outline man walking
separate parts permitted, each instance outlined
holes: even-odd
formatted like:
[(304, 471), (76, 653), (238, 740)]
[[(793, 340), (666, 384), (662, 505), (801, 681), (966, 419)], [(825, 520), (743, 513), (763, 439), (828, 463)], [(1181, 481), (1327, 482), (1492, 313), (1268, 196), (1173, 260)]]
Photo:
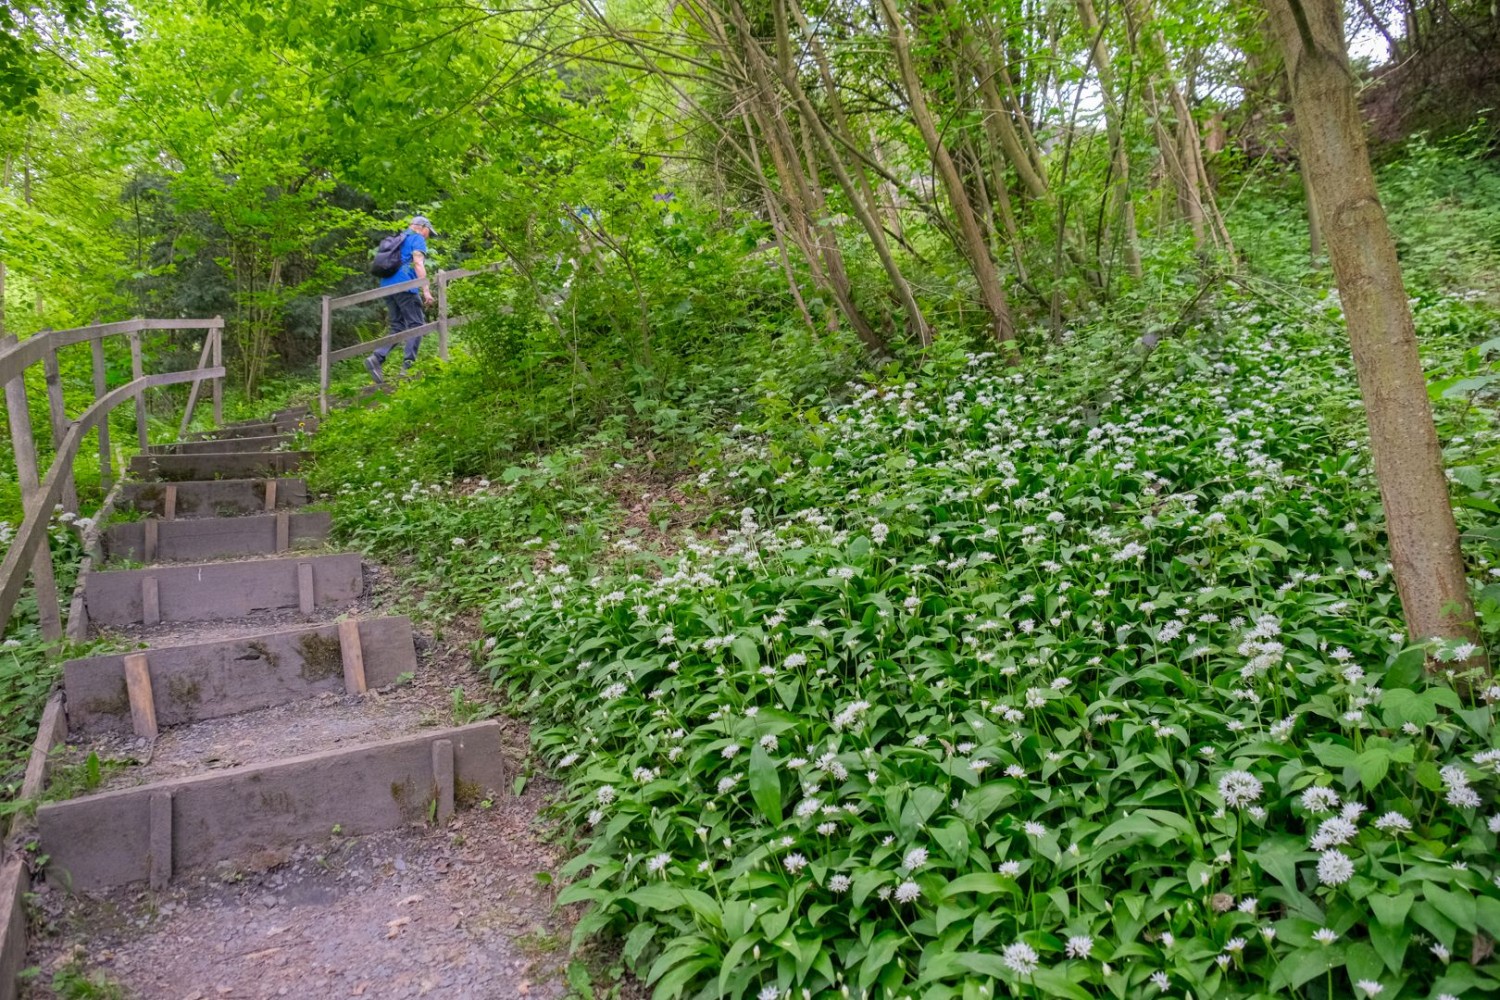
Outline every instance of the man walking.
[[(400, 269), (379, 283), (383, 287), (417, 279), (426, 280), (425, 256), (427, 249), (427, 239), (433, 235), (430, 221), (420, 214), (412, 219), (402, 243)], [(398, 292), (386, 297), (390, 319), (390, 332), (394, 334), (423, 325), (425, 320), (423, 305), (432, 306), (434, 298), (429, 287), (425, 284), (408, 292)], [(378, 349), (364, 360), (375, 384), (384, 384), (383, 363), (393, 347), (389, 345)], [(401, 374), (405, 375), (416, 361), (421, 335), (406, 340)]]

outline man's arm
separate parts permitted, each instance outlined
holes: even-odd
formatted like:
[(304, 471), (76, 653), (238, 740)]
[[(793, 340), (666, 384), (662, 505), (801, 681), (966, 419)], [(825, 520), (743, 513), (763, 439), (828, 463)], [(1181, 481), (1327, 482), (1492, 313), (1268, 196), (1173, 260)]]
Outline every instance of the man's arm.
[[(417, 277), (425, 282), (427, 278), (425, 266), (425, 256), (422, 252), (418, 251), (412, 254), (412, 264)], [(435, 300), (429, 286), (424, 284), (421, 290), (425, 304), (432, 305)]]

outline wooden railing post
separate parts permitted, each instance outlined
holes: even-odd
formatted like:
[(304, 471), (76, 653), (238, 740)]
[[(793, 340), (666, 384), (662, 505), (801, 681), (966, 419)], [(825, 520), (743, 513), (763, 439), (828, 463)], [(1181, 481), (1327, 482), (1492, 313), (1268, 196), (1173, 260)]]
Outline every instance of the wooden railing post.
[[(43, 361), (49, 408), (52, 445), (55, 451), (60, 446), (69, 426), (60, 374), (60, 369), (57, 353), (54, 349), (48, 352)], [(61, 502), (66, 510), (76, 515), (80, 511), (73, 469), (70, 465), (65, 472)]]
[[(38, 511), (39, 477), (23, 373), (5, 385), (5, 395), (13, 448), (24, 511), (29, 515), (35, 515), (46, 521), (51, 511)], [(49, 543), (44, 525), (32, 564), (32, 575), (36, 593), (39, 624), (44, 638), (51, 642), (62, 639), (61, 615)], [(19, 342), (13, 334), (0, 340), (0, 346), (9, 347)]]
[[(138, 390), (135, 396), (135, 406), (139, 451), (144, 454), (149, 450), (148, 422), (144, 390)], [(144, 375), (141, 336), (139, 331), (132, 331), (128, 334), (132, 364), (132, 380), (140, 380)]]
[(331, 326), (331, 297), (324, 295), (321, 302), (321, 343), (319, 385), (319, 403), (320, 415), (326, 416), (329, 410), (328, 396), (330, 381)]
[(449, 317), (447, 292), (448, 288), (448, 271), (440, 271), (436, 277), (437, 291), (438, 321), (438, 357), (445, 363), (448, 359), (448, 338), (449, 328), (448, 321)]
[[(179, 429), (179, 437), (186, 437), (196, 405), (200, 391), (202, 379), (193, 379)], [(207, 368), (213, 352), (213, 331), (209, 330), (205, 336), (196, 369), (201, 372)], [(216, 386), (218, 380), (214, 380)]]
[[(223, 367), (223, 342), (224, 320), (222, 316), (214, 317), (216, 325), (209, 330), (213, 343), (213, 351), (211, 359), (211, 365), (216, 368)], [(223, 427), (223, 377), (213, 379), (213, 418), (216, 427)]]
[[(97, 427), (101, 488), (107, 494), (112, 484), (110, 441), (108, 416)], [(95, 401), (104, 396), (107, 391), (107, 373), (104, 349), (102, 339), (93, 339), (91, 343), (94, 391)]]

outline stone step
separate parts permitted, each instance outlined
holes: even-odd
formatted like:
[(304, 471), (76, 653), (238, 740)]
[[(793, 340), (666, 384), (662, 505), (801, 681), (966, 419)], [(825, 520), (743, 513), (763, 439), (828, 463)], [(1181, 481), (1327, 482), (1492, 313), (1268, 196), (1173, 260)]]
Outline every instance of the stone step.
[(289, 434), (274, 434), (263, 436), (252, 436), (196, 441), (180, 441), (148, 446), (148, 453), (152, 455), (185, 455), (244, 452), (274, 452), (291, 443), (294, 437)]
[(170, 500), (172, 518), (228, 517), (265, 512), (267, 508), (266, 498), (274, 483), (273, 509), (297, 507), (308, 503), (309, 496), (305, 481), (293, 478), (274, 479), (228, 479), (163, 483), (123, 483), (116, 510), (168, 519)]
[[(376, 689), (395, 683), (401, 674), (416, 671), (416, 653), (410, 621), (404, 617), (384, 617), (282, 631), (225, 641), (150, 649), (137, 654), (103, 655), (67, 661), (62, 666), (70, 738), (102, 732), (135, 732), (125, 661), (127, 655), (144, 655), (154, 722), (163, 728), (253, 711), (347, 689), (345, 663), (357, 654), (346, 642), (348, 630), (355, 629), (365, 688)], [(138, 690), (138, 703), (147, 697)]]
[(110, 524), (100, 537), (106, 559), (151, 563), (198, 561), (285, 553), (295, 548), (312, 548), (326, 543), (331, 527), (331, 516), (326, 510), (294, 513), (283, 510), (273, 513), (237, 517), (160, 520), (156, 519)]
[(311, 416), (228, 426), (222, 428), (204, 431), (193, 432), (188, 435), (188, 440), (219, 440), (285, 434), (296, 432), (315, 433), (319, 425), (318, 419)]
[(269, 453), (249, 452), (219, 452), (207, 454), (175, 455), (136, 455), (130, 459), (130, 474), (138, 479), (154, 479), (165, 481), (209, 480), (217, 478), (260, 478), (285, 475), (298, 469), (309, 454), (305, 452), (290, 451)]
[(81, 892), (146, 881), (154, 888), (165, 887), (175, 872), (327, 838), (335, 827), (349, 837), (450, 817), (458, 805), (470, 805), (505, 787), (500, 724), (490, 721), (229, 770), (220, 771), (42, 805), (37, 812), (40, 852), (48, 857), (48, 880)]
[(90, 623), (105, 626), (235, 618), (277, 608), (297, 608), (309, 615), (318, 607), (348, 603), (363, 593), (363, 565), (357, 553), (337, 554), (91, 572), (84, 581), (84, 610)]

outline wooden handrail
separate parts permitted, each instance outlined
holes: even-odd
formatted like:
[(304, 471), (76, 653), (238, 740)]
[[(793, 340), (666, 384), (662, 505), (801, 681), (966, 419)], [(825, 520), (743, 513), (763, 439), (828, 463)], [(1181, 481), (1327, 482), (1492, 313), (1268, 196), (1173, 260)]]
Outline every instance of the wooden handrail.
[[(350, 359), (382, 347), (435, 331), (438, 336), (438, 355), (445, 362), (448, 357), (447, 335), (450, 330), (467, 322), (469, 317), (448, 317), (447, 287), (452, 281), (496, 271), (503, 266), (503, 262), (494, 262), (477, 269), (458, 269), (438, 272), (434, 276), (386, 285), (338, 297), (324, 296), (321, 303), (321, 339), (319, 385), (319, 411), (326, 416), (329, 407), (328, 398), (332, 364), (337, 361)], [(430, 284), (435, 285), (439, 316), (434, 322), (336, 351), (332, 350), (332, 313), (338, 309), (383, 299), (393, 295), (421, 288)]]
[[(222, 352), (223, 318), (199, 319), (180, 318), (135, 319), (71, 329), (41, 332), (21, 342), (11, 336), (0, 339), (0, 385), (4, 386), (18, 476), (22, 490), (23, 519), (0, 566), (0, 631), (7, 626), (29, 570), (36, 584), (39, 622), (46, 639), (61, 638), (60, 611), (46, 529), (59, 498), (76, 514), (77, 502), (72, 468), (84, 435), (97, 426), (99, 430), (101, 484), (107, 488), (111, 477), (107, 414), (124, 400), (135, 397), (138, 438), (143, 449), (148, 439), (144, 392), (153, 387), (192, 382), (183, 425), (190, 421), (203, 379), (213, 380), (214, 420), (222, 424)], [(197, 368), (191, 370), (145, 376), (140, 341), (143, 330), (207, 330)], [(58, 350), (82, 342), (91, 344), (95, 401), (75, 420), (68, 420), (58, 373)], [(47, 398), (54, 455), (45, 475), (39, 477), (24, 378), (27, 368), (41, 361), (45, 366), (48, 385)], [(132, 381), (106, 393), (103, 339), (115, 335), (129, 336), (132, 359)]]
[(225, 370), (221, 367), (143, 376), (113, 390), (98, 399), (72, 423), (35, 495), (22, 501), (26, 513), (0, 566), (0, 622), (7, 625), (26, 576), (25, 570), (45, 536), (53, 508), (61, 491), (66, 472), (70, 470), (84, 436), (116, 406), (148, 388), (184, 383), (205, 378), (224, 378)]
[(381, 286), (330, 299), (330, 307), (335, 310), (384, 298), (400, 292), (414, 290), (428, 285), (432, 279), (423, 279), (419, 278), (386, 286)]
[[(331, 363), (346, 360), (369, 353), (384, 346), (392, 346), (416, 336), (422, 336), (439, 331), (443, 321), (438, 320), (394, 334), (389, 334), (376, 339), (359, 343), (330, 353), (328, 357)], [(469, 316), (447, 318), (447, 323), (449, 330), (469, 322)]]
[(222, 329), (225, 324), (222, 316), (209, 319), (136, 319), (69, 329), (43, 331), (0, 351), (0, 384), (4, 384), (23, 374), (26, 368), (43, 360), (48, 353), (75, 344), (100, 340), (109, 336), (147, 331), (201, 329), (209, 330)]

